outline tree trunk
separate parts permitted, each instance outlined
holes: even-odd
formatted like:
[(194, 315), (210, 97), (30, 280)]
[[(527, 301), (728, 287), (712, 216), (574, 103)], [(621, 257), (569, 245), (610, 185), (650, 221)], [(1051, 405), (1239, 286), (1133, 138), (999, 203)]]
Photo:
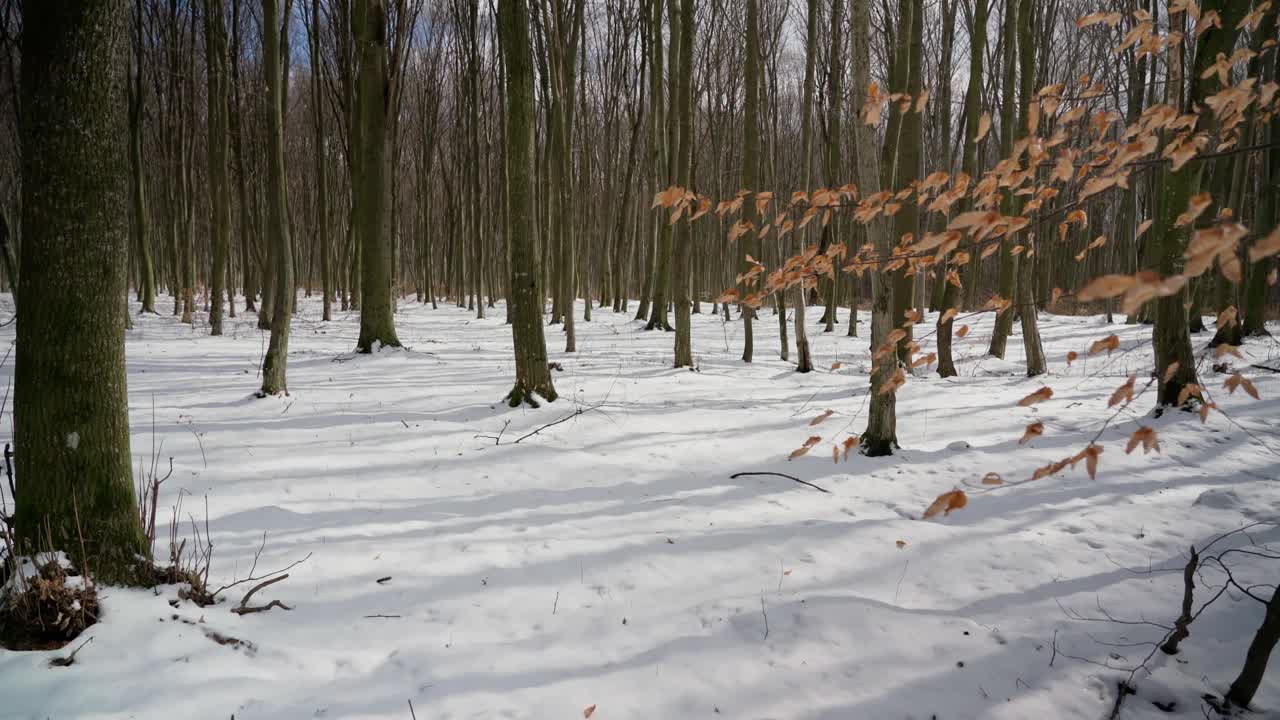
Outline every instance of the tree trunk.
[(222, 0), (205, 0), (204, 13), (206, 52), (208, 135), (208, 168), (212, 265), (210, 283), (210, 335), (222, 335), (227, 258), (231, 217), (230, 198), (228, 186), (228, 138), (227, 117), (228, 109), (225, 36)]
[(513, 407), (526, 403), (536, 406), (539, 398), (553, 402), (557, 397), (548, 366), (542, 319), (543, 299), (539, 286), (541, 271), (534, 227), (534, 85), (527, 0), (499, 0), (497, 18), (506, 78), (506, 176), (507, 206), (510, 219), (509, 258), (511, 295), (509, 309), (515, 350), (516, 382), (506, 400)]
[[(1158, 407), (1173, 406), (1189, 400), (1180, 397), (1184, 388), (1198, 381), (1189, 332), (1188, 313), (1185, 307), (1187, 292), (1186, 287), (1182, 291), (1155, 301), (1155, 326), (1153, 332), (1156, 372), (1159, 378)], [(1189, 200), (1199, 192), (1204, 162), (1190, 162), (1176, 172), (1166, 167), (1162, 170), (1163, 187), (1159, 213), (1151, 230), (1150, 242), (1154, 245), (1158, 260), (1157, 269), (1164, 278), (1180, 272), (1189, 229), (1176, 227), (1176, 219), (1187, 207)], [(1217, 11), (1222, 21), (1221, 27), (1210, 27), (1199, 35), (1190, 90), (1184, 109), (1202, 107), (1205, 99), (1217, 91), (1218, 83), (1215, 72), (1203, 78), (1204, 70), (1216, 62), (1217, 53), (1229, 53), (1235, 42), (1237, 25), (1247, 9), (1246, 4), (1225, 0), (1207, 0), (1203, 5), (1203, 12)], [(1202, 114), (1198, 124), (1200, 129), (1207, 128), (1212, 119)]]
[(352, 29), (359, 61), (356, 84), (356, 122), (359, 126), (358, 143), (352, 145), (358, 156), (358, 169), (352, 189), (354, 205), (356, 237), (360, 247), (361, 283), (360, 332), (356, 352), (370, 353), (378, 346), (400, 347), (394, 324), (392, 294), (392, 264), (390, 234), (384, 216), (387, 209), (387, 159), (386, 154), (389, 93), (389, 79), (386, 55), (386, 9), (384, 0), (358, 0), (352, 12)]
[(1226, 696), (1227, 705), (1248, 708), (1264, 677), (1270, 655), (1280, 638), (1280, 589), (1274, 589), (1270, 600), (1267, 604), (1264, 620), (1255, 635), (1248, 649), (1245, 664), (1236, 680), (1232, 683)]
[[(745, 61), (744, 75), (745, 97), (743, 127), (742, 188), (750, 192), (757, 191), (759, 158), (759, 106), (760, 64), (758, 0), (746, 0)], [(753, 266), (745, 259), (747, 255), (759, 259), (756, 222), (755, 199), (753, 195), (746, 195), (743, 207), (743, 220), (752, 224), (752, 229), (741, 237), (743, 259), (736, 264), (740, 271), (747, 272)], [(754, 349), (753, 322), (756, 312), (753, 307), (743, 304), (741, 309), (744, 331), (744, 346), (742, 360), (748, 363), (752, 362)], [(743, 288), (743, 293), (760, 284), (759, 278), (755, 285)]]
[[(896, 353), (889, 349), (873, 362), (868, 425), (861, 438), (861, 451), (870, 456), (891, 455), (896, 444), (896, 395), (883, 390), (896, 371)], [(851, 0), (850, 18), (853, 30), (851, 44), (852, 69), (852, 95), (855, 107), (862, 107), (867, 97), (870, 84), (870, 48), (868, 35), (870, 24), (869, 0)], [(872, 268), (872, 313), (871, 346), (873, 353), (885, 345), (894, 325), (892, 314), (894, 288), (890, 278), (878, 268)], [(858, 184), (864, 198), (880, 192), (881, 184), (880, 172), (874, 151), (876, 140), (875, 129), (860, 118), (855, 121), (857, 173)], [(874, 246), (877, 254), (884, 255), (893, 251), (885, 219), (877, 217), (867, 225), (868, 239)]]
[[(976, 182), (979, 172), (977, 145), (977, 137), (982, 105), (982, 89), (983, 65), (987, 42), (988, 0), (974, 0), (974, 4), (970, 34), (972, 39), (970, 53), (969, 81), (965, 97), (965, 138), (962, 156), (962, 171)], [(962, 266), (958, 265), (947, 271), (943, 281), (945, 285), (937, 326), (938, 372), (942, 378), (957, 376), (952, 350), (953, 318), (943, 319), (950, 311), (959, 310), (961, 289), (958, 285)], [(979, 263), (978, 248), (974, 246), (967, 261), (975, 266)], [(972, 210), (972, 202), (967, 196), (963, 202), (963, 210)]]
[(146, 552), (132, 485), (124, 339), (126, 281), (127, 216), (120, 211), (128, 202), (124, 73), (118, 72), (125, 58), (127, 32), (125, 6), (109, 0), (63, 3), (29, 0), (23, 6), (20, 140), (22, 148), (22, 281), (19, 285), (14, 420), (19, 472), (27, 471), (16, 497), (16, 537), (20, 553), (61, 550), (76, 559), (81, 570), (106, 583), (126, 583), (140, 579), (138, 559)]
[(289, 20), (287, 14), (283, 19), (285, 31), (281, 31), (276, 0), (263, 0), (263, 62), (267, 88), (265, 113), (267, 118), (267, 237), (274, 254), (274, 306), (269, 344), (263, 363), (261, 396), (287, 394), (286, 375), (289, 333), (295, 295), (292, 250), (287, 211), (286, 180), (284, 173), (283, 77), (280, 68), (281, 56), (280, 37), (287, 32)]

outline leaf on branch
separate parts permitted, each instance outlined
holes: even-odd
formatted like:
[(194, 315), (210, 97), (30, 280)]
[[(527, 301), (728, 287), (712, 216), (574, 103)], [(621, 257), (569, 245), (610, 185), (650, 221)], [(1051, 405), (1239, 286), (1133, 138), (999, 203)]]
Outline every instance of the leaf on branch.
[(1231, 375), (1224, 383), (1224, 388), (1232, 395), (1237, 388), (1242, 389), (1255, 400), (1260, 400), (1260, 395), (1253, 384), (1238, 372)]
[(1082, 29), (1098, 24), (1105, 24), (1113, 28), (1117, 26), (1123, 18), (1122, 14), (1117, 12), (1098, 12), (1080, 17), (1076, 21), (1077, 28)]
[(1132, 401), (1134, 394), (1134, 390), (1136, 379), (1136, 375), (1131, 375), (1126, 382), (1115, 390), (1110, 397), (1108, 404), (1108, 408), (1113, 407), (1122, 402), (1127, 403)]
[(982, 484), (991, 486), (1000, 485), (1004, 482), (1001, 476), (994, 472), (988, 472), (981, 480)]
[(1042, 436), (1044, 431), (1044, 426), (1043, 422), (1036, 422), (1027, 425), (1025, 429), (1024, 434), (1019, 441), (1018, 445), (1022, 445)]
[(1067, 354), (1066, 359), (1068, 367), (1079, 357), (1078, 353), (1075, 351), (1069, 351)]
[(1180, 363), (1174, 360), (1164, 371), (1162, 378), (1162, 382), (1167, 383), (1171, 380), (1180, 367)]
[(1143, 447), (1144, 456), (1153, 450), (1160, 454), (1160, 447), (1158, 441), (1157, 433), (1153, 428), (1142, 426), (1132, 434), (1126, 446), (1125, 453), (1129, 454), (1140, 445)]
[(1250, 262), (1256, 262), (1270, 256), (1280, 253), (1280, 227), (1276, 227), (1268, 236), (1252, 245), (1249, 250), (1249, 258)]
[(1112, 334), (1091, 344), (1088, 354), (1093, 355), (1106, 351), (1109, 356), (1111, 352), (1119, 348), (1120, 342), (1118, 336)]
[(965, 325), (957, 329), (956, 334), (957, 338), (964, 338), (968, 334), (969, 330), (969, 326)]
[(809, 424), (809, 426), (816, 426), (824, 421), (834, 414), (834, 410), (828, 409), (822, 413), (815, 417)]
[(1077, 293), (1077, 299), (1081, 302), (1087, 302), (1114, 297), (1122, 294), (1132, 287), (1138, 281), (1133, 276), (1116, 274), (1109, 274), (1096, 278)]
[(793, 460), (806, 454), (816, 445), (821, 442), (821, 436), (810, 436), (801, 447), (796, 449), (791, 452), (788, 459)]
[(846, 462), (851, 451), (858, 446), (861, 437), (857, 435), (852, 435), (842, 442), (843, 452), (843, 458)]
[(1190, 225), (1212, 204), (1212, 195), (1208, 192), (1203, 192), (1190, 199), (1187, 210), (1178, 217), (1174, 227), (1182, 227)]
[(1176, 404), (1179, 406), (1183, 406), (1189, 401), (1191, 397), (1195, 397), (1203, 401), (1202, 387), (1195, 383), (1187, 383), (1180, 392)]
[(984, 112), (979, 121), (975, 143), (981, 143), (990, 131), (992, 124), (992, 118), (989, 112)]
[(891, 394), (904, 385), (906, 381), (906, 377), (902, 368), (898, 368), (893, 376), (887, 381), (884, 384), (879, 391), (879, 395)]
[(925, 511), (923, 517), (925, 519), (929, 519), (940, 514), (949, 515), (952, 511), (963, 508), (967, 505), (967, 496), (962, 490), (956, 489), (939, 495), (935, 500)]
[(1047, 400), (1053, 397), (1053, 389), (1047, 386), (1044, 386), (1021, 399), (1017, 404), (1019, 407), (1028, 407)]

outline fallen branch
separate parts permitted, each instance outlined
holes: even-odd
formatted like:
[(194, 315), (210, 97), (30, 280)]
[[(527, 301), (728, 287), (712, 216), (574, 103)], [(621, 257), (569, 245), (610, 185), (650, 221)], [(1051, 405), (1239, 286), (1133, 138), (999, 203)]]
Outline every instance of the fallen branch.
[(287, 579), (289, 576), (287, 573), (264, 581), (250, 589), (243, 598), (239, 607), (232, 609), (233, 613), (240, 615), (266, 611), (276, 606), (286, 611), (294, 609), (277, 600), (273, 600), (265, 606), (249, 606), (248, 603), (251, 597), (258, 591), (268, 586)]
[(793, 481), (813, 488), (821, 492), (830, 494), (831, 491), (815, 484), (786, 474), (774, 472), (740, 472), (731, 476), (731, 479), (737, 479), (743, 477), (772, 476), (785, 478)]

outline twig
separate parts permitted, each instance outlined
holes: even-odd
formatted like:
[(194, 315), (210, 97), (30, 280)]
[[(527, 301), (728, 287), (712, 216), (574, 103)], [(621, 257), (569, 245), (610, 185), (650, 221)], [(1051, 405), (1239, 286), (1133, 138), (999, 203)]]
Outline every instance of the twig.
[(1057, 649), (1056, 640), (1058, 632), (1058, 628), (1055, 628), (1051, 642), (1051, 647), (1052, 651), (1051, 658), (1049, 662), (1049, 667), (1053, 667), (1056, 659), (1057, 653)]
[(523, 440), (538, 434), (542, 431), (563, 423), (587, 412), (597, 409), (602, 406), (597, 405), (584, 408), (578, 408), (573, 412), (557, 420), (542, 426), (526, 434), (515, 440), (513, 444), (518, 444)]
[(552, 614), (555, 615), (558, 607), (558, 599), (560, 594), (557, 590), (553, 604), (553, 610)]
[(416, 714), (413, 707), (411, 699), (408, 702), (412, 720), (416, 720)]
[(764, 634), (762, 641), (767, 639), (769, 632), (768, 618), (763, 595), (761, 595), (760, 602), (761, 602), (762, 614), (764, 622)]
[(364, 618), (400, 618), (403, 616), (396, 614), (372, 614), (361, 616)]
[(786, 474), (774, 472), (742, 472), (731, 475), (731, 479), (737, 479), (743, 477), (770, 476), (782, 477), (813, 488), (822, 492), (830, 494), (830, 491), (813, 483)]
[(71, 665), (75, 662), (75, 658), (78, 652), (95, 638), (91, 636), (78, 646), (65, 658), (54, 658), (48, 663), (52, 667), (66, 667)]

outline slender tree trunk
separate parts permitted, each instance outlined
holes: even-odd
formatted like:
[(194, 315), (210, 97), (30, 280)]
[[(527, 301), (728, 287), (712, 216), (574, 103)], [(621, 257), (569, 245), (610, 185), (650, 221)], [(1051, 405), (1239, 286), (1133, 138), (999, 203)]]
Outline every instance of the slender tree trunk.
[(1256, 633), (1248, 649), (1245, 664), (1236, 680), (1231, 685), (1226, 696), (1227, 705), (1246, 709), (1250, 704), (1264, 677), (1269, 658), (1280, 639), (1280, 589), (1273, 589), (1271, 599), (1267, 604), (1263, 623)]
[[(1017, 79), (1018, 62), (1017, 45), (1019, 40), (1018, 23), (1019, 0), (1005, 0), (1003, 69), (1000, 112), (1000, 157), (1006, 158), (1011, 155), (1015, 136)], [(1013, 242), (1006, 238), (1000, 243), (997, 293), (1011, 304), (1005, 309), (997, 312), (988, 351), (989, 355), (999, 358), (1005, 358), (1008, 338), (1011, 333), (1016, 307), (1014, 303), (1016, 290), (1018, 257), (1012, 253)], [(1002, 210), (1007, 215), (1013, 213), (1013, 198), (1006, 192), (1002, 202)]]
[(228, 109), (225, 34), (222, 0), (205, 0), (204, 13), (206, 52), (208, 135), (208, 168), (212, 265), (210, 283), (210, 335), (221, 335), (227, 270), (227, 257), (231, 218), (230, 196), (228, 189), (228, 140), (227, 117)]
[[(873, 353), (879, 356), (872, 364), (868, 425), (861, 438), (861, 451), (870, 456), (891, 455), (896, 444), (896, 394), (885, 390), (896, 371), (896, 354), (891, 347), (882, 351), (895, 324), (892, 315), (894, 289), (890, 277), (879, 268), (872, 268), (872, 315), (871, 346)], [(870, 25), (870, 0), (850, 0), (852, 33), (851, 48), (854, 107), (862, 107), (867, 97), (870, 84), (870, 47), (868, 34)], [(876, 142), (875, 129), (859, 118), (855, 123), (856, 143), (860, 151), (856, 154), (858, 183), (864, 197), (880, 192), (881, 184), (880, 173), (873, 150)], [(876, 217), (867, 225), (868, 238), (880, 255), (891, 253), (893, 244), (885, 220)]]
[(261, 396), (287, 394), (286, 376), (289, 333), (295, 295), (292, 246), (289, 229), (284, 168), (283, 76), (280, 70), (281, 55), (280, 37), (287, 32), (289, 16), (283, 17), (284, 31), (280, 30), (277, 0), (263, 0), (263, 62), (267, 88), (265, 113), (267, 118), (267, 236), (273, 250), (275, 268), (273, 315), (269, 345), (263, 363)]
[(139, 297), (142, 312), (155, 314), (156, 279), (149, 234), (149, 220), (146, 202), (145, 179), (145, 169), (143, 165), (144, 107), (143, 67), (144, 60), (143, 15), (142, 0), (135, 0), (133, 10), (133, 72), (130, 77), (129, 96), (129, 151), (131, 167), (131, 205), (133, 213), (133, 244), (137, 253), (139, 277)]
[(534, 85), (527, 0), (499, 0), (497, 20), (506, 79), (506, 183), (507, 205), (510, 218), (509, 259), (511, 295), (509, 307), (516, 359), (516, 382), (507, 399), (512, 408), (526, 402), (536, 406), (538, 399), (554, 401), (557, 397), (548, 366), (542, 319), (543, 297), (539, 287), (541, 271), (533, 220), (534, 211)]
[[(971, 39), (969, 81), (965, 99), (965, 138), (962, 156), (962, 171), (976, 182), (979, 172), (977, 145), (977, 137), (981, 113), (983, 66), (987, 38), (988, 0), (974, 0), (974, 4), (970, 34)], [(952, 311), (958, 311), (960, 302), (960, 273), (963, 266), (956, 266), (945, 271), (944, 281), (945, 287), (937, 326), (938, 370), (940, 377), (952, 377), (957, 375), (952, 351), (953, 319), (945, 317)], [(975, 245), (970, 254), (968, 263), (978, 264), (978, 249)], [(964, 201), (964, 210), (972, 209), (972, 203), (967, 197)]]
[[(679, 13), (672, 12), (672, 26), (679, 21), (679, 71), (673, 75), (678, 89), (678, 101), (672, 106), (672, 121), (677, 125), (676, 173), (672, 184), (689, 189), (692, 181), (692, 155), (693, 113), (692, 91), (694, 28), (694, 0), (668, 0), (672, 7), (679, 2)], [(676, 327), (674, 350), (674, 367), (693, 367), (691, 341), (691, 307), (690, 288), (691, 256), (694, 236), (692, 223), (685, 220), (672, 229), (680, 235), (675, 247), (673, 275)]]
[[(745, 63), (744, 73), (745, 95), (743, 129), (742, 188), (754, 193), (757, 189), (759, 158), (759, 106), (760, 64), (758, 0), (746, 0)], [(742, 236), (742, 259), (736, 264), (740, 271), (745, 272), (753, 268), (746, 255), (759, 259), (757, 218), (754, 195), (747, 195), (744, 201), (743, 220), (752, 224), (752, 229)], [(744, 328), (744, 346), (742, 361), (752, 363), (754, 349), (753, 322), (756, 312), (752, 305), (742, 304), (741, 311)], [(744, 293), (760, 285), (758, 278), (754, 284), (744, 288)]]

